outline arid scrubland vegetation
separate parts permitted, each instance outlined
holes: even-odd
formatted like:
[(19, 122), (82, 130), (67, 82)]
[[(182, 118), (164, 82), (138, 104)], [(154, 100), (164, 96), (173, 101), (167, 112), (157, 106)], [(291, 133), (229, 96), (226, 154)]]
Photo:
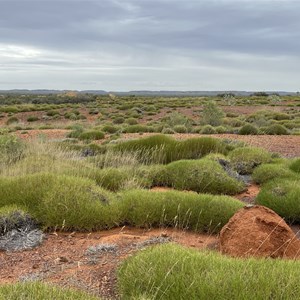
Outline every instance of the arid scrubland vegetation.
[[(43, 269), (46, 258), (33, 262), (30, 269), (21, 269), (9, 278), (1, 278), (0, 299), (33, 299), (30, 295), (35, 294), (37, 299), (97, 299), (101, 298), (124, 299), (299, 299), (300, 293), (298, 281), (300, 262), (286, 259), (244, 257), (234, 258), (219, 252), (218, 235), (234, 214), (247, 205), (261, 205), (270, 208), (297, 230), (300, 219), (300, 96), (285, 96), (257, 94), (247, 97), (226, 94), (215, 97), (148, 97), (66, 93), (58, 95), (0, 95), (0, 250), (0, 261), (4, 275), (6, 266), (11, 266), (13, 257), (37, 251), (46, 244), (49, 252), (54, 251), (50, 243), (55, 237), (70, 241), (78, 232), (85, 235), (86, 239), (100, 231), (99, 238), (87, 247), (78, 248), (77, 239), (73, 243), (80, 258), (60, 257), (55, 265)], [(172, 235), (172, 229), (191, 237), (189, 242), (181, 244)], [(197, 235), (216, 239), (210, 246), (197, 244)], [(106, 231), (118, 230), (119, 236), (114, 240), (102, 241)], [(146, 233), (158, 228), (161, 234), (146, 239), (141, 232)], [(59, 271), (66, 277), (76, 276), (76, 281), (59, 282)], [(121, 232), (127, 229), (137, 230), (134, 240)], [(105, 279), (92, 276), (108, 266)], [(72, 290), (64, 290), (44, 283), (57, 283)], [(256, 187), (256, 195), (247, 194), (251, 187)], [(83, 260), (87, 252), (94, 260)], [(80, 273), (89, 272), (89, 277), (81, 277)], [(142, 247), (138, 242), (139, 238), (144, 242)], [(38, 242), (32, 245), (34, 237)]]

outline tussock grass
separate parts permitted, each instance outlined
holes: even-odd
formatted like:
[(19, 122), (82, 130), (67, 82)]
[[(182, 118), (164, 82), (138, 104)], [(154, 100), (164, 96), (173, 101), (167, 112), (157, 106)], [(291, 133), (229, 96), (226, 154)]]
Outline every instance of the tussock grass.
[(260, 148), (250, 147), (241, 147), (235, 149), (228, 154), (228, 158), (229, 158), (234, 168), (241, 174), (251, 174), (255, 168), (256, 167), (264, 163), (270, 163), (272, 160), (272, 154), (265, 150)]
[(261, 299), (287, 299), (295, 300), (300, 298), (300, 288), (299, 284), (300, 262), (268, 259), (236, 259), (226, 257), (214, 252), (199, 251), (172, 244), (165, 244), (158, 246), (151, 247), (127, 259), (121, 266), (118, 273), (118, 281), (121, 299), (162, 299), (166, 300), (183, 299), (206, 299), (223, 300), (242, 299), (246, 300)]
[(100, 298), (92, 296), (83, 292), (73, 290), (69, 289), (64, 289), (47, 284), (45, 284), (38, 282), (33, 283), (23, 283), (0, 285), (0, 300), (14, 300), (18, 299), (23, 300), (54, 300), (52, 299), (59, 300), (100, 300)]
[(300, 222), (300, 203), (299, 199), (300, 191), (300, 179), (280, 179), (282, 178), (266, 183), (262, 188), (256, 199), (256, 203), (262, 205), (269, 207), (282, 217), (287, 221), (291, 223)]
[(265, 183), (268, 181), (279, 178), (291, 178), (296, 177), (296, 174), (291, 171), (288, 167), (287, 165), (281, 164), (264, 164), (259, 166), (253, 171), (252, 178), (256, 183), (261, 184)]
[(167, 178), (167, 185), (168, 185), (180, 190), (192, 190), (200, 193), (223, 194), (235, 194), (242, 191), (244, 188), (244, 184), (231, 177), (226, 173), (218, 162), (208, 159), (201, 159), (199, 160), (183, 160), (172, 162), (166, 166)]
[(120, 194), (119, 206), (121, 213), (121, 220), (127, 224), (133, 226), (150, 228), (155, 227), (168, 226), (200, 232), (218, 232), (224, 226), (237, 210), (243, 207), (243, 204), (237, 200), (226, 196), (214, 196), (206, 194), (201, 195), (196, 193), (172, 191), (159, 192), (142, 190), (126, 191)]

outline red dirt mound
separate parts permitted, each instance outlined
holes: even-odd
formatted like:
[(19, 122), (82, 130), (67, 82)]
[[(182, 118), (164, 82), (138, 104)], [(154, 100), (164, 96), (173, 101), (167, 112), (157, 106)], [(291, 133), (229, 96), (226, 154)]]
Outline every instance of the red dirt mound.
[(236, 257), (247, 257), (251, 256), (260, 257), (283, 258), (300, 258), (300, 242), (285, 221), (273, 211), (263, 206), (248, 206), (238, 211), (221, 230), (220, 237), (220, 249), (223, 254), (227, 254)]

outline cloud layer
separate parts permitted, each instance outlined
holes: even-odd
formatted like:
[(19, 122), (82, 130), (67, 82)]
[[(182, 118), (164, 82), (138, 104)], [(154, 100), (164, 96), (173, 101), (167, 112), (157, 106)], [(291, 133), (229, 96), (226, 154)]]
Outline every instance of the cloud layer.
[(295, 91), (299, 89), (298, 77), (300, 65), (300, 19), (298, 15), (300, 8), (300, 1), (284, 0), (280, 1), (250, 0), (105, 0), (98, 1), (82, 0), (1, 0), (0, 5), (0, 89), (21, 88), (90, 89), (123, 90), (135, 90), (139, 89), (164, 90), (282, 90)]

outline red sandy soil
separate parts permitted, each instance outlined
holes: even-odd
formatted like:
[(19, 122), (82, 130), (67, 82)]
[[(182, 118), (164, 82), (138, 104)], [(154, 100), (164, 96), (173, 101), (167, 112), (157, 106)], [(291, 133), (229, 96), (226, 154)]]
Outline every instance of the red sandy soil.
[(24, 140), (31, 139), (42, 138), (44, 137), (48, 139), (61, 139), (66, 138), (67, 134), (71, 131), (70, 130), (60, 129), (46, 129), (42, 130), (33, 130), (21, 131), (17, 131), (15, 134), (22, 139), (26, 139)]
[[(32, 250), (20, 252), (0, 252), (0, 284), (16, 282), (25, 278), (38, 278), (46, 282), (50, 282), (58, 284), (62, 286), (82, 289), (99, 296), (113, 298), (116, 296), (116, 276), (115, 272), (120, 262), (129, 255), (137, 251), (136, 244), (146, 240), (152, 237), (168, 237), (174, 242), (186, 246), (200, 249), (207, 248), (215, 248), (217, 243), (217, 237), (213, 235), (198, 234), (174, 229), (165, 228), (148, 230), (128, 228), (123, 227), (111, 230), (89, 233), (70, 233), (48, 234), (46, 239), (41, 246)], [(119, 250), (115, 253), (103, 253), (97, 261), (90, 255), (86, 255), (87, 247), (99, 245), (104, 243), (118, 245)]]

